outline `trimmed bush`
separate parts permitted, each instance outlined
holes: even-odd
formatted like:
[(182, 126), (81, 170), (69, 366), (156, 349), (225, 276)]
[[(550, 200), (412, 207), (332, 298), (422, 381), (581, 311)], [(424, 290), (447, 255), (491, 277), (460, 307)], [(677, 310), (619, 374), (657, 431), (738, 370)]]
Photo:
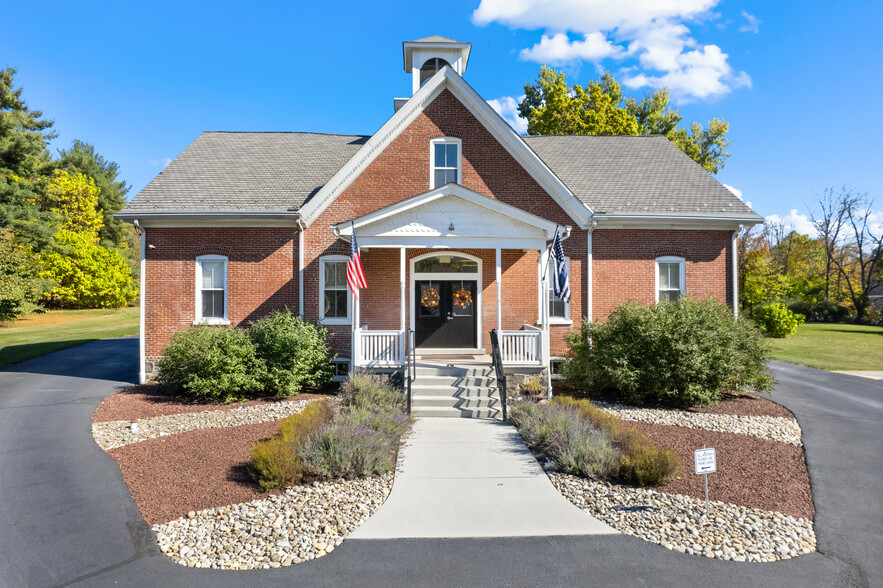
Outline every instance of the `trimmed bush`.
[(590, 422), (597, 428), (606, 432), (615, 446), (621, 453), (620, 461), (612, 477), (623, 483), (642, 486), (662, 484), (676, 473), (681, 466), (680, 460), (676, 453), (668, 449), (662, 448), (650, 442), (642, 432), (634, 428), (627, 428), (620, 419), (596, 406), (586, 399), (576, 399), (565, 396), (559, 396), (552, 399), (553, 404), (571, 407), (583, 418)]
[(765, 364), (769, 351), (763, 337), (749, 320), (734, 317), (727, 306), (710, 299), (702, 302), (685, 298), (677, 303), (663, 302), (653, 308), (629, 302), (622, 304), (610, 315), (607, 322), (584, 322), (580, 331), (571, 333), (568, 339), (571, 357), (564, 367), (564, 374), (571, 384), (591, 392), (606, 392), (638, 405), (652, 402), (676, 406), (708, 405), (719, 401), (722, 390), (746, 387), (766, 392), (771, 388), (772, 380)]
[(299, 455), (309, 468), (327, 478), (342, 478), (349, 479), (392, 471), (395, 464), (395, 450), (398, 442), (367, 425), (357, 425), (343, 421), (334, 421), (299, 449)]
[(524, 440), (531, 448), (541, 452), (549, 457), (556, 468), (566, 473), (591, 478), (607, 478), (615, 471), (621, 454), (611, 443), (609, 436), (581, 417), (573, 407), (555, 404), (518, 403), (510, 410), (510, 419), (516, 427)]
[(251, 460), (248, 466), (249, 475), (265, 490), (292, 486), (301, 482), (311, 473), (304, 464), (297, 450), (298, 446), (310, 436), (321, 430), (333, 415), (333, 410), (325, 400), (310, 402), (302, 411), (283, 420), (279, 427), (277, 436), (270, 440), (258, 443), (253, 447)]
[(271, 395), (288, 396), (299, 394), (304, 387), (318, 387), (331, 381), (333, 356), (328, 349), (327, 343), (328, 331), (320, 325), (304, 321), (287, 309), (269, 315), (252, 324), (249, 333), (256, 347), (257, 353), (266, 362), (265, 383), (266, 392)]
[(253, 343), (245, 331), (229, 327), (199, 325), (175, 334), (170, 343), (165, 346), (159, 365), (158, 381), (166, 386), (170, 392), (225, 402), (239, 401), (257, 396), (263, 392), (266, 368), (264, 361), (258, 357)]
[(784, 303), (776, 302), (764, 306), (755, 317), (755, 321), (768, 336), (776, 338), (783, 338), (791, 335), (797, 332), (798, 326), (804, 322), (804, 315), (793, 313)]

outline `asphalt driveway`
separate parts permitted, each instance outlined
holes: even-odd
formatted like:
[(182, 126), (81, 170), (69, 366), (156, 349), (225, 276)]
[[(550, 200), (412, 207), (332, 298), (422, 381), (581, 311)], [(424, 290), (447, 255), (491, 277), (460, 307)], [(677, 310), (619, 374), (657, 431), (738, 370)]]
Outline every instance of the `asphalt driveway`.
[(328, 556), (289, 568), (247, 572), (191, 570), (172, 563), (160, 553), (126, 489), (116, 463), (92, 441), (90, 429), (91, 412), (104, 397), (132, 383), (136, 377), (137, 338), (94, 342), (0, 370), (0, 586), (252, 586), (499, 586), (617, 585), (640, 586), (883, 586), (883, 564), (879, 558), (883, 525), (883, 472), (880, 467), (883, 443), (883, 383), (779, 363), (772, 364), (779, 383), (773, 398), (793, 411), (802, 425), (815, 501), (819, 553), (772, 564), (733, 563), (682, 555), (628, 536), (605, 536), (431, 540), (363, 540), (346, 542)]

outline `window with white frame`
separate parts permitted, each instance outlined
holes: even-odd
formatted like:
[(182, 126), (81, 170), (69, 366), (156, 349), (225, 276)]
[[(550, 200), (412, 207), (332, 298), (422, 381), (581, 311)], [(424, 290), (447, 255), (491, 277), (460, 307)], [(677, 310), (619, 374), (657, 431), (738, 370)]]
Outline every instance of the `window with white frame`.
[(347, 256), (328, 256), (320, 258), (320, 319), (327, 324), (349, 324), (350, 295), (346, 279), (346, 269), (348, 260)]
[(656, 302), (666, 301), (677, 302), (685, 295), (685, 259), (678, 257), (661, 257), (656, 259)]
[(460, 156), (461, 140), (453, 138), (440, 138), (431, 140), (431, 188), (437, 188), (449, 183), (460, 183), (461, 170), (460, 161)]
[(204, 255), (196, 258), (196, 322), (212, 324), (228, 324), (228, 296), (227, 277), (228, 261), (227, 257), (218, 255)]
[[(547, 277), (548, 287), (548, 298), (550, 322), (570, 322), (570, 302), (563, 300), (555, 294), (554, 287), (554, 272), (551, 266), (547, 270), (549, 273)], [(570, 274), (570, 258), (565, 256), (565, 261), (568, 277)], [(555, 263), (553, 259), (550, 263)]]
[(332, 381), (340, 382), (347, 381), (350, 369), (350, 360), (346, 358), (335, 358), (332, 362)]

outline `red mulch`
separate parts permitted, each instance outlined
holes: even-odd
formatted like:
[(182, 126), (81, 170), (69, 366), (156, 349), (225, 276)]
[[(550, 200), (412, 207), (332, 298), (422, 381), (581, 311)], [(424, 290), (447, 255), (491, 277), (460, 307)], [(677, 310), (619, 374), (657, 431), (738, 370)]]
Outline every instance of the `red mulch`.
[(709, 499), (767, 510), (772, 510), (810, 519), (815, 515), (803, 448), (789, 444), (765, 440), (750, 436), (671, 426), (630, 422), (653, 442), (676, 452), (682, 461), (681, 478), (653, 488), (663, 492), (683, 494), (704, 500), (704, 476), (695, 474), (693, 451), (705, 445), (716, 449), (717, 472), (709, 475)]
[(751, 393), (743, 393), (733, 392), (723, 394), (722, 401), (716, 405), (691, 409), (692, 412), (748, 416), (768, 416), (790, 418), (794, 418), (793, 414), (785, 407), (775, 402), (769, 398)]
[(117, 461), (130, 492), (143, 517), (150, 524), (163, 523), (186, 515), (189, 511), (229, 505), (265, 498), (269, 494), (252, 481), (246, 469), (253, 445), (276, 434), (279, 421), (216, 429), (196, 430), (176, 435), (161, 437), (109, 450), (108, 454)]
[(226, 404), (211, 403), (210, 401), (167, 395), (160, 384), (146, 384), (128, 388), (112, 395), (101, 402), (93, 414), (92, 422), (98, 422), (124, 420), (129, 421), (152, 417), (210, 410), (220, 410), (292, 400), (310, 400), (328, 396), (326, 394), (304, 393), (291, 397), (276, 397), (262, 398), (245, 402), (237, 402)]

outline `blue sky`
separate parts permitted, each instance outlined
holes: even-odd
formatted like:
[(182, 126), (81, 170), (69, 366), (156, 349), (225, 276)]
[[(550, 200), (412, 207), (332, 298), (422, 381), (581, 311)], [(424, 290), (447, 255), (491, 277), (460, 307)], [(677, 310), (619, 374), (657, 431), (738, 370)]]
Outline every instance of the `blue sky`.
[(149, 3), (107, 2), (44, 2), (32, 25), (6, 27), (0, 41), (0, 65), (17, 67), (16, 83), (29, 105), (57, 123), (53, 149), (66, 148), (76, 138), (95, 144), (101, 154), (118, 163), (133, 195), (204, 130), (295, 131), (371, 134), (392, 114), (394, 96), (410, 96), (410, 77), (402, 69), (401, 41), (437, 34), (474, 43), (465, 79), (516, 125), (510, 109), (544, 62), (556, 66), (583, 85), (607, 67), (637, 95), (658, 84), (670, 86), (686, 122), (723, 118), (730, 122), (731, 157), (717, 179), (739, 190), (762, 216), (777, 215), (806, 230), (805, 214), (825, 187), (846, 185), (877, 197), (876, 210), (883, 210), (883, 172), (876, 105), (883, 92), (883, 40), (876, 29), (883, 20), (883, 2), (771, 2), (722, 0), (519, 0), (450, 1), (442, 4), (406, 2), (332, 2), (316, 3), (168, 2), (157, 0)]

